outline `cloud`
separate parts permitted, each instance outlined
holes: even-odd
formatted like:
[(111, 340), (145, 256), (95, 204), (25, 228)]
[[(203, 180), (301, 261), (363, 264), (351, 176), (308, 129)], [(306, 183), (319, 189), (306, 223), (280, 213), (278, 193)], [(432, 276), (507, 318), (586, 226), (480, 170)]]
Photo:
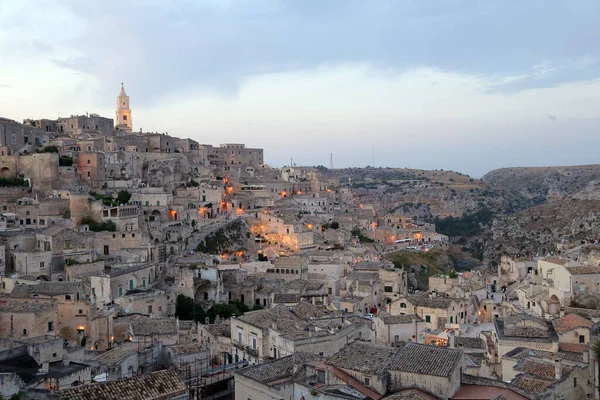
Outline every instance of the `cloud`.
[(11, 89), (14, 88), (10, 85), (6, 84), (0, 84), (0, 89)]
[(550, 120), (554, 122), (555, 120), (556, 122), (557, 117), (553, 115), (549, 115), (549, 114), (547, 115)]
[[(201, 91), (217, 91), (225, 95), (236, 96), (243, 81), (257, 75), (285, 72), (341, 63), (367, 63), (400, 72), (423, 65), (463, 73), (519, 77), (526, 74), (528, 78), (513, 82), (492, 85), (489, 90), (512, 91), (573, 81), (573, 73), (556, 74), (558, 66), (578, 57), (599, 57), (600, 52), (595, 44), (600, 31), (597, 17), (590, 10), (595, 7), (594, 0), (584, 0), (575, 7), (560, 3), (550, 8), (542, 2), (486, 2), (451, 0), (443, 3), (401, 2), (386, 0), (377, 3), (358, 0), (291, 0), (222, 1), (212, 0), (179, 2), (173, 5), (158, 1), (128, 2), (109, 0), (100, 9), (85, 2), (62, 0), (65, 21), (79, 21), (78, 32), (62, 42), (62, 56), (53, 58), (58, 66), (93, 76), (108, 90), (122, 80), (147, 103), (155, 102), (157, 97), (191, 87)], [(97, 26), (111, 26), (99, 34)], [(593, 70), (598, 73), (597, 66), (583, 66)]]

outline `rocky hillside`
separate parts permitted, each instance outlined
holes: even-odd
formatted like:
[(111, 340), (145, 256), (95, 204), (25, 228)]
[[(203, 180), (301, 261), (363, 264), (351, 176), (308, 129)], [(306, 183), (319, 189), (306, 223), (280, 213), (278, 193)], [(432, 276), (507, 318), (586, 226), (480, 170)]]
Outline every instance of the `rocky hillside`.
[(584, 166), (528, 168), (505, 168), (492, 171), (484, 176), (482, 180), (517, 192), (533, 202), (534, 206), (516, 213), (500, 216), (495, 220), (492, 227), (487, 231), (482, 244), (485, 259), (497, 259), (500, 254), (506, 254), (532, 256), (538, 254), (543, 255), (554, 250), (557, 243), (574, 243), (586, 238), (596, 238), (600, 232), (600, 169), (600, 165), (586, 165)]
[(460, 217), (466, 212), (471, 212), (484, 208), (502, 213), (519, 211), (526, 203), (525, 198), (509, 189), (473, 178), (460, 172), (437, 170), (432, 171), (411, 169), (387, 168), (352, 168), (348, 169), (330, 170), (325, 173), (325, 177), (338, 179), (340, 183), (349, 185), (353, 188), (353, 193), (365, 203), (379, 203), (378, 209), (383, 210), (387, 213), (399, 212), (408, 215), (413, 215), (421, 219), (431, 219), (451, 216)]
[(589, 199), (600, 200), (600, 165), (584, 165), (582, 166), (552, 167), (526, 168), (522, 167), (514, 168), (504, 168), (491, 171), (482, 177), (483, 181), (515, 191), (537, 204), (553, 200), (573, 197), (584, 200)]

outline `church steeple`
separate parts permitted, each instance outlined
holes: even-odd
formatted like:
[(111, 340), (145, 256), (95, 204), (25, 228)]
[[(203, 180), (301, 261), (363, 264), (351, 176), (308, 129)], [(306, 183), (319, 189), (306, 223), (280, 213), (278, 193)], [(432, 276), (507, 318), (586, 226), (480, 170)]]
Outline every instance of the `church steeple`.
[(126, 93), (124, 88), (124, 84), (122, 81), (121, 86), (121, 90), (119, 95), (117, 98), (116, 121), (115, 122), (117, 129), (130, 133), (132, 132), (132, 126), (131, 111), (129, 107), (129, 97)]

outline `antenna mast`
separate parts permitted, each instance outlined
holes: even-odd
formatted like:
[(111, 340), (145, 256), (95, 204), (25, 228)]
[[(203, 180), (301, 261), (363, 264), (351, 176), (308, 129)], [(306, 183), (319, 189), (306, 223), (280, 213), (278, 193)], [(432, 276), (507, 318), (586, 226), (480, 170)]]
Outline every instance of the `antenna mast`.
[(333, 156), (331, 152), (330, 155), (330, 169), (333, 169), (334, 168), (333, 163)]

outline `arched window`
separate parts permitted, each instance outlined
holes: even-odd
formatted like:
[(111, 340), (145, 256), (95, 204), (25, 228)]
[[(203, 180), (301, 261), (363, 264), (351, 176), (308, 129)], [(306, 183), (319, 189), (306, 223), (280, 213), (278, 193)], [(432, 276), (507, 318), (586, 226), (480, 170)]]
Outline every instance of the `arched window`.
[(407, 308), (407, 307), (406, 303), (401, 303), (400, 306), (402, 308)]

